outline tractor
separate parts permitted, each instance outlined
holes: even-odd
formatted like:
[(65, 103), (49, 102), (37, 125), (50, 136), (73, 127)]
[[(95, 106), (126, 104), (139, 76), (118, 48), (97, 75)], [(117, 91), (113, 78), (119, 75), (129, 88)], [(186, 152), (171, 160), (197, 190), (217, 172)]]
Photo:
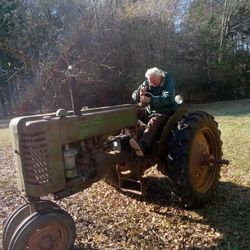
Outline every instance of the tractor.
[(131, 193), (142, 196), (146, 195), (144, 171), (154, 166), (166, 177), (174, 195), (183, 206), (199, 207), (210, 201), (218, 183), (221, 164), (228, 164), (227, 160), (222, 160), (222, 144), (217, 124), (212, 115), (202, 111), (188, 111), (180, 106), (167, 122), (164, 128), (155, 139), (151, 153), (142, 157), (137, 156), (134, 151), (128, 144), (131, 137), (139, 139), (146, 125), (137, 120), (137, 112), (140, 107), (134, 104), (124, 104), (124, 105), (90, 108), (85, 107), (79, 111), (68, 111), (60, 109), (53, 113), (25, 116), (12, 119), (10, 123), (18, 180), (18, 188), (26, 202), (9, 216), (5, 223), (3, 231), (3, 246), (5, 250), (17, 250), (30, 249), (34, 250), (45, 249), (67, 250), (73, 247), (76, 236), (75, 224), (69, 213), (59, 207), (53, 200), (59, 200), (88, 188), (94, 183), (100, 180), (105, 181), (122, 192)]

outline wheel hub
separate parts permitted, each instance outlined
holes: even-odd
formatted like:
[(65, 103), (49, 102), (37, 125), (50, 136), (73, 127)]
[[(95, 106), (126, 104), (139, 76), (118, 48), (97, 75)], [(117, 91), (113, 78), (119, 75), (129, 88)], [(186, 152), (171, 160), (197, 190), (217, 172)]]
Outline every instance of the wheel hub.
[(210, 187), (212, 180), (214, 177), (214, 173), (213, 168), (209, 162), (205, 161), (204, 160), (204, 155), (208, 155), (212, 157), (213, 153), (215, 150), (212, 145), (213, 140), (210, 136), (209, 132), (205, 128), (204, 130), (200, 130), (196, 135), (193, 142), (191, 151), (190, 160), (190, 165), (191, 167), (189, 172), (190, 178), (191, 183), (195, 190), (201, 193), (205, 193)]
[(62, 249), (65, 244), (65, 232), (63, 228), (58, 224), (52, 224), (35, 230), (30, 237), (27, 245), (28, 249), (41, 250), (58, 250)]

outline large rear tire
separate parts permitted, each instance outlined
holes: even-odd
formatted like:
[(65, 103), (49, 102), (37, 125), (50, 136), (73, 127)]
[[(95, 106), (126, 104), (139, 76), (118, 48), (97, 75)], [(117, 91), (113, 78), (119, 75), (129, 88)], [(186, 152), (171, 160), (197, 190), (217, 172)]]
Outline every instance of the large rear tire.
[(220, 132), (218, 129), (218, 125), (212, 116), (205, 112), (199, 111), (190, 113), (179, 122), (177, 128), (173, 130), (170, 140), (169, 151), (165, 158), (166, 173), (170, 179), (174, 193), (185, 206), (199, 207), (211, 200), (213, 194), (219, 180), (220, 172), (220, 165), (215, 163), (210, 159), (221, 159), (222, 155), (222, 143), (220, 137)]

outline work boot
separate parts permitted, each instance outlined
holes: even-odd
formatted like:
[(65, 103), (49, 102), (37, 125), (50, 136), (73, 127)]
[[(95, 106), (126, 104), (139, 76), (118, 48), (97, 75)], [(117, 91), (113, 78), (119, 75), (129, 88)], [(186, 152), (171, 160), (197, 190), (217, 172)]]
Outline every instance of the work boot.
[(142, 156), (140, 157), (144, 156), (144, 147), (142, 142), (138, 142), (134, 139), (132, 137), (129, 141), (130, 146), (134, 149), (137, 156)]

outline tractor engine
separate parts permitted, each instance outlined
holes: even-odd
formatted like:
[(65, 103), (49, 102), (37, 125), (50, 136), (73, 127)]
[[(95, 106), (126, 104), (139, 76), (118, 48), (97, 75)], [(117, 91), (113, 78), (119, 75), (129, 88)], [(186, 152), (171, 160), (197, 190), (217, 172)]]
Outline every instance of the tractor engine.
[(121, 106), (96, 108), (83, 110), (80, 117), (61, 109), (52, 114), (38, 115), (15, 118), (10, 122), (10, 128), (12, 132), (18, 176), (18, 186), (23, 195), (30, 197), (39, 197), (53, 193), (57, 199), (64, 197), (90, 186), (94, 182), (103, 177), (110, 166), (116, 164), (121, 155), (118, 151), (121, 139), (112, 135), (118, 135), (124, 127), (130, 128), (135, 126), (137, 122), (135, 105), (119, 105)]

